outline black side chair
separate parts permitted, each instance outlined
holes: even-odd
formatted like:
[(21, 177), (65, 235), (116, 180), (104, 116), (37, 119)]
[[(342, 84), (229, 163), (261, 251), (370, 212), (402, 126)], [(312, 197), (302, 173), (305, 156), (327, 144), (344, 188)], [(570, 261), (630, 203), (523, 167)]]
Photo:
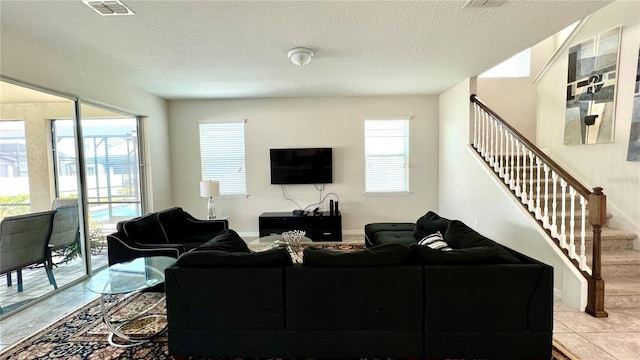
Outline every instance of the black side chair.
[(51, 263), (47, 260), (49, 238), (51, 234), (54, 211), (45, 211), (30, 214), (6, 217), (0, 223), (0, 274), (7, 273), (7, 284), (11, 287), (11, 279), (10, 274), (12, 270), (17, 270), (18, 292), (23, 292), (22, 275), (22, 269), (29, 266), (34, 265), (43, 264), (50, 283), (57, 289), (57, 285), (52, 270)]

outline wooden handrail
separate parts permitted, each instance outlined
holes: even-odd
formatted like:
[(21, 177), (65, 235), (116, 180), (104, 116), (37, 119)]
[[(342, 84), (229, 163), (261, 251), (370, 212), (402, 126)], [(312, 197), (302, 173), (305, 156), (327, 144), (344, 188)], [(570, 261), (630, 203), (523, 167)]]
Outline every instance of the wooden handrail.
[[(545, 182), (547, 179), (548, 169), (552, 170), (553, 178), (552, 222), (549, 221), (548, 206), (548, 200), (549, 192), (545, 194), (544, 214), (542, 214), (539, 197), (534, 206), (532, 199), (525, 205), (527, 194), (514, 184), (513, 174), (513, 148), (511, 155), (511, 175), (502, 172), (502, 161), (498, 162), (493, 160), (492, 148), (486, 151), (486, 144), (476, 146), (476, 139), (474, 135), (474, 149), (499, 176), (503, 178), (516, 197), (520, 197), (522, 203), (534, 216), (542, 227), (560, 248), (564, 254), (586, 279), (588, 283), (587, 305), (584, 311), (595, 317), (604, 317), (609, 316), (604, 309), (605, 283), (601, 276), (601, 236), (602, 228), (606, 222), (606, 197), (600, 187), (596, 187), (591, 191), (567, 172), (543, 152), (473, 94), (469, 100), (480, 109), (475, 112), (474, 116), (489, 114), (488, 120), (503, 127), (512, 139), (519, 141), (531, 154), (535, 154), (539, 162), (537, 162), (538, 170), (541, 162), (545, 165)], [(586, 264), (585, 237), (585, 217), (583, 213), (580, 253), (576, 254), (573, 229), (570, 233), (570, 242), (566, 243), (566, 234), (564, 221), (559, 233), (556, 222), (556, 174), (564, 182), (562, 186), (564, 192), (565, 184), (582, 196), (580, 204), (583, 211), (588, 207), (588, 223), (592, 226), (593, 237), (591, 274)], [(562, 200), (561, 216), (565, 216), (564, 200)], [(540, 174), (538, 180), (537, 196), (540, 197)], [(571, 195), (571, 208), (570, 213), (573, 217), (573, 195)], [(530, 200), (532, 196), (533, 179), (532, 178), (529, 195)], [(473, 130), (475, 135), (478, 118), (476, 117)], [(516, 170), (520, 165), (520, 161), (516, 160)], [(491, 135), (491, 147), (493, 147), (493, 135)], [(523, 162), (526, 165), (526, 154)], [(483, 139), (488, 141), (488, 135)], [(518, 173), (516, 179), (520, 179)], [(545, 191), (549, 189), (547, 184)]]
[(535, 145), (509, 124), (501, 117), (487, 106), (479, 99), (477, 98), (476, 94), (472, 94), (470, 98), (471, 102), (475, 103), (497, 120), (506, 128), (521, 142), (525, 144), (533, 153), (541, 159), (553, 170), (563, 178), (579, 193), (587, 199), (592, 192), (572, 176), (568, 173)]

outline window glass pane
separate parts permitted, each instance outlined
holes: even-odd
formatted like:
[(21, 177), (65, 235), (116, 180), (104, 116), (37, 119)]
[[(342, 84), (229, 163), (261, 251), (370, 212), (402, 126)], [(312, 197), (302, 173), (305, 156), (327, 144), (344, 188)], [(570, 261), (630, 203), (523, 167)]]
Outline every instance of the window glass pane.
[(409, 190), (408, 177), (408, 120), (365, 120), (365, 192), (405, 192)]
[(30, 213), (29, 181), (24, 121), (0, 121), (0, 219), (9, 216)]
[(220, 182), (220, 191), (221, 195), (246, 195), (246, 179), (245, 156), (244, 129), (244, 122), (224, 123), (204, 123), (199, 123), (202, 180), (215, 180)]

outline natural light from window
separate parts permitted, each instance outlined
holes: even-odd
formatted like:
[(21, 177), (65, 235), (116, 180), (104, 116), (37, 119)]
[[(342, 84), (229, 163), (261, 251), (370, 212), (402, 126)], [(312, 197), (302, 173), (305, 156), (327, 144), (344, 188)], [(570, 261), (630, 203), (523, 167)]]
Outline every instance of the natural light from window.
[(506, 78), (529, 77), (530, 75), (531, 49), (529, 48), (517, 54), (478, 76), (480, 78)]

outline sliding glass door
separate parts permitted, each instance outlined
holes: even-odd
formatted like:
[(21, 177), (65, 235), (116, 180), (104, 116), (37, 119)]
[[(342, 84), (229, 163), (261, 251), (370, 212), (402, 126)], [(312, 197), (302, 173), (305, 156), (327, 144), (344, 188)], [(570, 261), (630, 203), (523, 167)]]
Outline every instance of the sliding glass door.
[[(15, 310), (28, 305), (39, 298), (78, 280), (87, 274), (87, 262), (82, 253), (82, 215), (78, 193), (65, 195), (65, 199), (60, 199), (53, 186), (53, 165), (50, 127), (52, 118), (63, 117), (74, 119), (76, 112), (76, 100), (5, 81), (0, 81), (0, 280), (0, 318), (10, 314)], [(66, 180), (78, 187), (77, 169), (72, 164), (67, 171), (74, 175)], [(65, 150), (71, 157), (78, 153), (73, 139)], [(42, 249), (37, 251), (27, 252), (24, 245), (28, 240), (33, 249)], [(52, 280), (45, 270), (45, 264), (52, 267)], [(48, 221), (35, 220), (50, 217)], [(30, 216), (35, 213), (43, 213), (37, 216)], [(46, 255), (49, 248), (51, 256)]]
[(9, 224), (15, 217), (39, 212), (64, 213), (62, 217), (64, 235), (47, 237), (42, 244), (43, 248), (51, 248), (51, 258), (46, 260), (52, 264), (55, 285), (49, 279), (41, 262), (21, 267), (22, 285), (18, 290), (18, 268), (5, 266), (17, 255), (10, 249), (7, 232), (0, 232), (0, 319), (42, 297), (50, 295), (53, 291), (78, 281), (89, 273), (107, 265), (108, 255), (106, 235), (114, 231), (118, 221), (143, 214), (143, 182), (140, 164), (141, 153), (139, 119), (134, 116), (30, 87), (2, 78), (0, 82), (0, 220), (7, 229), (26, 228)]
[[(142, 196), (139, 154), (138, 118), (83, 103), (81, 108), (81, 125), (88, 210), (88, 233), (92, 269), (96, 269), (107, 264), (106, 235), (115, 231), (116, 223), (142, 214)], [(73, 140), (73, 124), (71, 120), (58, 119), (53, 122), (54, 146), (56, 156), (55, 167), (56, 190), (61, 197), (77, 194), (77, 186), (69, 179), (76, 160), (65, 151)]]

